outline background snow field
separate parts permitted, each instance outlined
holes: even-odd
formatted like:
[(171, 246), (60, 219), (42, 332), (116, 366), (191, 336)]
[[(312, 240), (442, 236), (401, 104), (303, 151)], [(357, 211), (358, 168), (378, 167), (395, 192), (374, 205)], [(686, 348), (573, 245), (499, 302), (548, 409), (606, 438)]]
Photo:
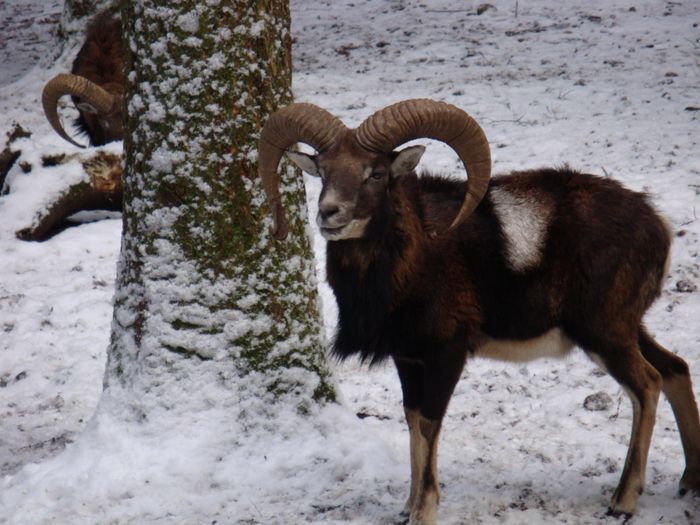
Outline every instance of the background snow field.
[[(45, 122), (39, 101), (44, 82), (69, 68), (77, 48), (65, 49), (58, 58), (53, 35), (62, 7), (61, 1), (25, 0), (0, 4), (0, 138), (18, 122), (33, 135), (14, 144), (35, 168), (28, 174), (15, 165), (7, 179), (8, 192), (0, 197), (0, 475), (0, 524), (299, 524), (396, 524), (409, 486), (408, 438), (396, 374), (390, 364), (370, 370), (353, 361), (333, 366), (344, 405), (323, 409), (299, 427), (290, 415), (272, 423), (263, 419), (232, 422), (227, 414), (252, 400), (211, 398), (214, 408), (199, 415), (184, 410), (153, 415), (157, 425), (125, 427), (106, 415), (92, 418), (101, 393), (121, 226), (118, 214), (93, 222), (95, 215), (83, 215), (80, 224), (41, 244), (18, 241), (13, 232), (29, 225), (36, 210), (81, 173), (76, 163), (50, 169), (37, 167), (40, 154), (73, 151)], [(547, 0), (495, 1), (477, 15), (478, 2), (398, 0), (292, 1), (295, 100), (318, 103), (354, 127), (376, 110), (401, 99), (423, 97), (447, 101), (465, 109), (481, 123), (492, 145), (495, 173), (567, 163), (581, 170), (618, 179), (632, 189), (645, 191), (674, 225), (673, 262), (661, 296), (645, 320), (659, 341), (688, 360), (700, 398), (700, 197), (700, 3), (695, 0), (594, 0), (584, 3)], [(632, 418), (630, 402), (618, 385), (579, 352), (564, 361), (539, 361), (523, 366), (476, 360), (469, 362), (445, 418), (439, 457), (442, 492), (440, 524), (621, 523), (604, 515), (623, 466)], [(678, 434), (668, 402), (661, 401), (650, 452), (646, 489), (631, 524), (700, 524), (700, 498), (675, 496), (684, 463)], [(420, 166), (464, 178), (457, 156), (441, 143), (418, 141), (429, 146)], [(325, 327), (330, 337), (337, 319), (333, 296), (324, 282), (324, 241), (313, 227)], [(319, 182), (308, 178), (309, 216), (315, 216)]]

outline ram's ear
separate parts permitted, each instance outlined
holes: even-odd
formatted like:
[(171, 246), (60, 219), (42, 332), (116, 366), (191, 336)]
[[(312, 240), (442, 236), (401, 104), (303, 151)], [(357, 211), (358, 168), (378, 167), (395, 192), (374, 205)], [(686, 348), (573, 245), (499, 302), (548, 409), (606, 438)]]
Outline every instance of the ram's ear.
[(419, 145), (411, 146), (395, 153), (395, 157), (391, 165), (392, 174), (395, 176), (399, 176), (413, 172), (418, 164), (425, 150), (425, 146)]
[(76, 105), (78, 109), (84, 112), (92, 114), (97, 114), (98, 110), (91, 104), (87, 102), (78, 102)]
[(292, 151), (286, 151), (285, 154), (287, 158), (291, 161), (299, 168), (310, 175), (315, 176), (319, 176), (319, 171), (317, 161), (317, 157), (314, 155), (309, 155), (304, 153)]

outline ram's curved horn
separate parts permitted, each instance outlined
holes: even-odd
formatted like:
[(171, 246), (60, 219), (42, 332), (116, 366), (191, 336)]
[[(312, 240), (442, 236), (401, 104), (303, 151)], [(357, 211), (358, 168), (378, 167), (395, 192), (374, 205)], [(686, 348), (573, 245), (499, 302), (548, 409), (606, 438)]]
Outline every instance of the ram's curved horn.
[(258, 144), (259, 162), (259, 172), (267, 198), (272, 209), (274, 221), (273, 235), (278, 239), (284, 239), (288, 233), (288, 225), (279, 193), (279, 177), (277, 171), (280, 160), (286, 149), (298, 142), (306, 143), (319, 152), (326, 151), (335, 144), (347, 129), (339, 119), (320, 107), (306, 103), (293, 103), (278, 110), (269, 117), (262, 130)]
[(458, 154), (468, 174), (467, 192), (461, 208), (449, 228), (455, 228), (460, 224), (472, 213), (487, 191), (491, 172), (490, 147), (483, 131), (477, 122), (464, 111), (450, 104), (426, 99), (411, 99), (394, 104), (376, 112), (365, 120), (356, 131), (357, 140), (365, 148), (371, 151), (388, 152), (408, 141), (423, 137), (439, 140), (447, 144)]
[(66, 132), (61, 124), (57, 109), (58, 101), (63, 95), (70, 95), (78, 97), (91, 105), (100, 113), (108, 113), (112, 111), (116, 100), (114, 96), (96, 84), (83, 77), (71, 74), (59, 74), (50, 80), (45, 86), (42, 93), (42, 105), (46, 116), (53, 129), (63, 138), (69, 142), (79, 147), (85, 147), (72, 139)]

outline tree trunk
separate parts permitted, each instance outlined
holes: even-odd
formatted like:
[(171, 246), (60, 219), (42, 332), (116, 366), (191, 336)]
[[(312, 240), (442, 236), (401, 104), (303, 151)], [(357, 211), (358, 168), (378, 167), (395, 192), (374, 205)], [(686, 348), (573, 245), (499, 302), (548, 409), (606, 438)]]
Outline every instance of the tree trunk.
[[(312, 254), (307, 233), (304, 188), (300, 174), (288, 169), (283, 182), (285, 205), (292, 216), (290, 238), (282, 243), (274, 241), (269, 233), (271, 222), (260, 181), (256, 178), (257, 136), (268, 115), (291, 98), (290, 16), (288, 3), (275, 0), (225, 1), (214, 3), (155, 1), (127, 3), (123, 13), (127, 53), (127, 106), (122, 249), (118, 271), (112, 340), (108, 353), (105, 386), (137, 393), (141, 410), (147, 411), (140, 394), (148, 392), (158, 406), (191, 401), (205, 382), (227, 377), (226, 388), (236, 389), (236, 381), (243, 381), (251, 396), (258, 395), (284, 403), (291, 399), (302, 410), (308, 410), (310, 402), (332, 400), (335, 395), (326, 366), (316, 293)], [(257, 394), (250, 391), (253, 376)]]

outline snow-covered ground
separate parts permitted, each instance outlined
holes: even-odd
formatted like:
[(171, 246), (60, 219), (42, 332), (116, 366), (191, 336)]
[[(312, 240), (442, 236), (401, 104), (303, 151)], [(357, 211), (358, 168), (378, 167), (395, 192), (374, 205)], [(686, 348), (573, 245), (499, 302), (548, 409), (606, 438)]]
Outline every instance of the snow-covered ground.
[[(662, 295), (646, 319), (659, 341), (685, 357), (692, 367), (696, 395), (700, 393), (700, 209), (700, 4), (694, 0), (596, 0), (584, 4), (539, 0), (496, 2), (477, 16), (478, 2), (395, 0), (292, 1), (295, 99), (320, 104), (353, 126), (384, 105), (406, 98), (427, 97), (448, 101), (467, 110), (481, 122), (492, 144), (495, 172), (567, 163), (583, 170), (621, 180), (631, 188), (650, 192), (656, 205), (675, 225), (673, 264)], [(245, 482), (237, 483), (237, 453), (217, 459), (184, 436), (166, 441), (190, 454), (186, 469), (176, 461), (145, 461), (158, 478), (180, 474), (146, 506), (134, 493), (115, 498), (128, 465), (107, 465), (115, 477), (90, 480), (90, 465), (78, 464), (86, 450), (67, 445), (79, 439), (99, 400), (111, 317), (111, 306), (121, 221), (114, 217), (68, 229), (45, 243), (24, 243), (14, 237), (51, 193), (75, 173), (70, 165), (59, 169), (35, 169), (27, 175), (16, 166), (8, 176), (9, 194), (0, 197), (0, 471), (0, 523), (66, 523), (310, 523), (395, 524), (408, 487), (408, 441), (395, 371), (389, 366), (369, 370), (353, 361), (334, 367), (346, 409), (321, 416), (325, 424), (347, 425), (346, 437), (319, 462), (289, 470), (287, 480), (271, 480), (269, 486), (286, 487), (273, 498), (258, 499), (256, 489), (274, 469), (269, 464)], [(445, 420), (439, 459), (442, 488), (439, 523), (619, 523), (604, 513), (623, 466), (632, 414), (630, 404), (619, 386), (578, 353), (565, 361), (540, 361), (522, 367), (484, 361), (469, 362)], [(38, 153), (71, 149), (44, 122), (38, 98), (46, 79), (70, 67), (69, 53), (49, 64), (54, 43), (49, 33), (59, 20), (61, 1), (24, 0), (0, 5), (0, 138), (17, 122), (34, 133), (17, 144), (26, 160), (35, 163)], [(646, 490), (632, 523), (700, 523), (700, 498), (675, 496), (683, 464), (682, 450), (669, 404), (661, 402), (650, 454)], [(447, 147), (431, 143), (422, 165), (459, 175), (459, 161)], [(315, 448), (300, 436), (275, 441), (261, 436), (261, 441), (280, 445), (268, 453), (272, 462)], [(187, 494), (182, 472), (196, 473), (218, 462), (222, 465), (206, 490)], [(68, 483), (65, 492), (44, 491), (49, 479), (78, 477), (108, 498), (81, 500), (80, 484)], [(108, 442), (104, 457), (129, 441), (106, 423), (90, 427)], [(324, 319), (329, 334), (336, 320), (331, 291), (321, 284)], [(584, 398), (599, 391), (610, 395), (613, 403), (598, 412), (584, 409)], [(323, 276), (323, 240), (316, 235), (319, 275)], [(308, 179), (311, 215), (319, 187)], [(135, 465), (150, 452), (139, 448), (133, 451)], [(30, 507), (53, 509), (53, 514), (32, 513)], [(79, 506), (81, 513), (61, 514)]]

